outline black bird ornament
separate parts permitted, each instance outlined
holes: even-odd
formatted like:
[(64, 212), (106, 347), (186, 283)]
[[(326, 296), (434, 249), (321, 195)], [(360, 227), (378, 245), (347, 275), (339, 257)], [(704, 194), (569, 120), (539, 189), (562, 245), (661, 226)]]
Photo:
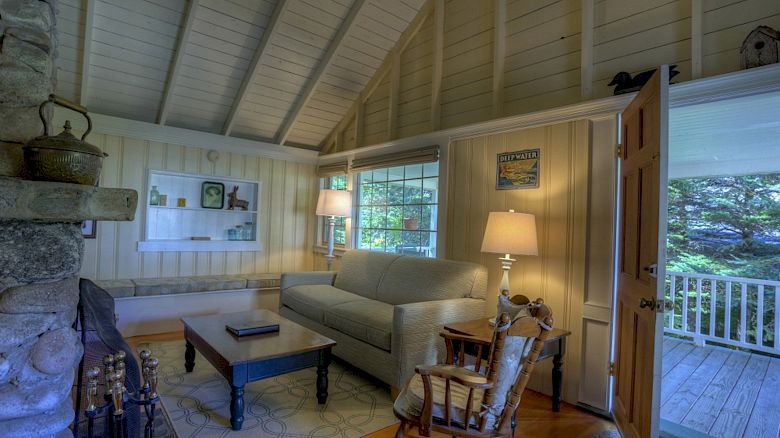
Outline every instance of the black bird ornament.
[[(613, 93), (615, 95), (630, 93), (639, 90), (652, 76), (656, 69), (653, 69), (636, 74), (633, 78), (629, 72), (618, 72), (607, 86), (615, 86)], [(671, 84), (672, 77), (673, 78), (681, 72), (675, 70), (676, 65), (669, 65), (669, 79)]]

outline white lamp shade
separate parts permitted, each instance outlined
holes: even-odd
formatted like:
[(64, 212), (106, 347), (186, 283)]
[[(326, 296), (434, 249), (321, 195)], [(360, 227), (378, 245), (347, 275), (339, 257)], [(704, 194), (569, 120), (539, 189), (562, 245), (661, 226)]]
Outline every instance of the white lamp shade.
[(351, 212), (352, 200), (351, 191), (326, 189), (320, 190), (316, 211), (316, 215), (325, 216), (335, 216), (346, 217), (351, 216)]
[(482, 245), (481, 252), (488, 253), (519, 255), (538, 255), (537, 237), (534, 214), (519, 213), (511, 212), (490, 212), (487, 223)]

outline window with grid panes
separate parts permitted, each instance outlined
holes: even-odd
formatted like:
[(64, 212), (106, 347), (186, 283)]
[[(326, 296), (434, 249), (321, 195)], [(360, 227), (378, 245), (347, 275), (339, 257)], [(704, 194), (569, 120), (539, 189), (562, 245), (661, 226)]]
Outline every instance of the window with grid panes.
[[(346, 225), (345, 227), (346, 217), (335, 217), (334, 240), (334, 245), (339, 246), (345, 246), (346, 240)], [(342, 190), (347, 190), (347, 175), (339, 175), (337, 176), (331, 176), (323, 178), (323, 188), (327, 189)], [(328, 220), (322, 220), (322, 242), (323, 246), (327, 246), (329, 238)]]
[(359, 173), (356, 178), (357, 216), (354, 225), (356, 246), (361, 249), (408, 254), (430, 257), (436, 257), (436, 243), (438, 203), (438, 162), (433, 162), (373, 170)]

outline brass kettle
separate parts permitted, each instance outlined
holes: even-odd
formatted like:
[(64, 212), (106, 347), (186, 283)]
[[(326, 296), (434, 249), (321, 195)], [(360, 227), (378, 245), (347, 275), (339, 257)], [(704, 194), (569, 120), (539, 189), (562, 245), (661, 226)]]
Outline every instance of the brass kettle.
[[(44, 135), (37, 137), (29, 142), (23, 149), (26, 169), (26, 178), (35, 180), (53, 181), (88, 185), (97, 185), (101, 171), (103, 158), (108, 156), (100, 148), (85, 141), (92, 128), (92, 122), (85, 107), (53, 94), (39, 106), (39, 114), (44, 125)], [(56, 136), (50, 136), (44, 112), (44, 106), (49, 103), (53, 103), (81, 113), (87, 119), (88, 127), (80, 140), (72, 134), (69, 120), (65, 121), (64, 130)]]

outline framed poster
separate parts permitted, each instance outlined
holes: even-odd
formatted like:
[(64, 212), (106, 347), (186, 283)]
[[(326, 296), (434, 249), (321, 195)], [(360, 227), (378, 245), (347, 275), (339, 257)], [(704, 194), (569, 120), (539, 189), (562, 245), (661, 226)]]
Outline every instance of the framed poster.
[(496, 187), (499, 190), (514, 189), (535, 188), (539, 188), (539, 166), (540, 148), (511, 152), (497, 154)]
[(86, 220), (81, 223), (81, 228), (82, 234), (85, 239), (92, 239), (96, 238), (96, 220)]
[(201, 207), (212, 209), (222, 209), (224, 206), (224, 183), (206, 181), (202, 183), (201, 203)]

